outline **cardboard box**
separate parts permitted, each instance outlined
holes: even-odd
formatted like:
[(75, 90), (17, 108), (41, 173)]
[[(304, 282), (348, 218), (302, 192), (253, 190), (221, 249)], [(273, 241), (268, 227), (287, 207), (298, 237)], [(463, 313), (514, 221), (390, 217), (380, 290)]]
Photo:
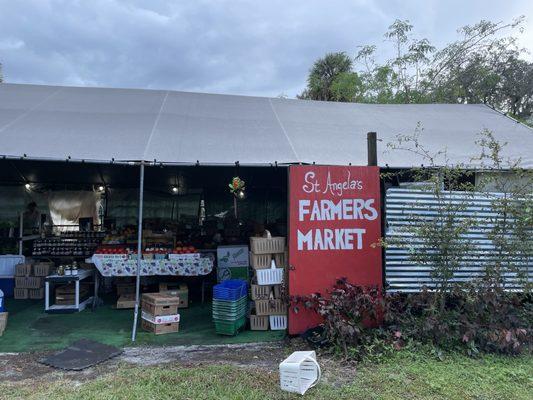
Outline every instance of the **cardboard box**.
[(182, 283), (163, 282), (159, 284), (159, 293), (160, 293), (180, 298), (179, 299), (179, 304), (178, 308), (187, 308), (189, 304), (188, 305), (188, 300), (189, 294), (187, 285)]
[(146, 293), (142, 295), (142, 310), (152, 315), (156, 316), (173, 315), (178, 314), (179, 298), (161, 293)]
[(121, 296), (127, 294), (135, 294), (136, 286), (137, 285), (133, 282), (131, 283), (127, 282), (129, 283), (117, 283), (116, 286), (116, 291), (118, 296)]
[(22, 288), (14, 288), (14, 291), (13, 296), (14, 294), (14, 299), (20, 300), (29, 298), (29, 293), (28, 289)]
[(5, 330), (7, 325), (8, 313), (9, 312), (2, 312), (4, 313), (0, 313), (0, 336), (2, 336)]
[(45, 277), (49, 275), (51, 271), (54, 266), (54, 262), (42, 262), (34, 265), (33, 270), (33, 275), (37, 277)]
[(18, 277), (26, 277), (31, 275), (32, 271), (32, 265), (28, 263), (23, 263), (25, 264), (19, 264), (15, 265), (15, 276)]
[(118, 298), (116, 306), (117, 309), (133, 309), (135, 306), (135, 294), (123, 294)]
[(177, 333), (179, 330), (179, 322), (163, 324), (155, 324), (144, 319), (141, 320), (141, 325), (143, 329), (156, 335), (166, 334), (173, 333)]
[(256, 315), (260, 316), (269, 315), (285, 315), (287, 312), (287, 306), (282, 300), (277, 299), (273, 300), (256, 300), (255, 305)]
[(180, 320), (180, 314), (161, 316), (154, 316), (144, 311), (142, 311), (142, 315), (141, 313), (142, 318), (154, 324), (165, 324), (179, 322)]
[(29, 299), (44, 299), (45, 293), (45, 292), (44, 288), (40, 288), (38, 289), (28, 289)]

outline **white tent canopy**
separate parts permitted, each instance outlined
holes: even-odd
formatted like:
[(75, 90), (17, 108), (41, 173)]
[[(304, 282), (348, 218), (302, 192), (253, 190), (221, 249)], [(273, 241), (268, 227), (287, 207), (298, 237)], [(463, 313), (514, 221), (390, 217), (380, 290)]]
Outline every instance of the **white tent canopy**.
[(397, 134), (412, 135), (419, 126), (421, 143), (432, 151), (447, 150), (449, 161), (471, 164), (471, 159), (480, 153), (475, 143), (481, 130), (489, 129), (501, 143), (507, 142), (504, 156), (522, 160), (522, 167), (533, 168), (533, 130), (484, 105), (427, 104), (421, 105), (384, 105), (326, 102), (153, 90), (90, 88), (12, 84), (0, 84), (0, 156), (49, 160), (81, 160), (99, 162), (153, 161), (176, 164), (229, 165), (237, 161), (242, 165), (257, 165), (305, 163), (340, 165), (365, 165), (367, 161), (366, 132), (376, 131), (380, 140), (378, 147), (378, 161), (381, 166), (410, 167), (428, 162), (420, 157), (400, 151), (388, 151), (386, 144), (394, 141)]

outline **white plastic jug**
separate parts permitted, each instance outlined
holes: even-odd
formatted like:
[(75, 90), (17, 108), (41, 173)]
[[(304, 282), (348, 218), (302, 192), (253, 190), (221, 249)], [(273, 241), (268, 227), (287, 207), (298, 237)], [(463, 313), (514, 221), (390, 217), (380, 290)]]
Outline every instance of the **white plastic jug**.
[(282, 390), (290, 392), (298, 393), (302, 395), (310, 388), (314, 386), (319, 382), (321, 375), (321, 369), (316, 359), (316, 355), (315, 351), (298, 351), (293, 353), (279, 365), (280, 375), (280, 386)]
[(0, 288), (0, 313), (3, 312), (4, 312), (4, 294), (2, 290)]

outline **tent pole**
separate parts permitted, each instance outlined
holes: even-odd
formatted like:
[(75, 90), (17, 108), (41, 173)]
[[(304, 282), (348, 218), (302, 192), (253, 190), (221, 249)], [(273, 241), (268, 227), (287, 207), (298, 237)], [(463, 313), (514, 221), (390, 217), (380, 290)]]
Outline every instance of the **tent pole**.
[(138, 239), (137, 252), (137, 262), (136, 285), (136, 291), (134, 313), (134, 318), (132, 332), (132, 342), (135, 342), (136, 336), (138, 316), (139, 311), (140, 295), (140, 279), (141, 269), (142, 247), (142, 233), (143, 205), (144, 179), (144, 162), (141, 162), (140, 167), (139, 199), (138, 220), (138, 234), (137, 241)]

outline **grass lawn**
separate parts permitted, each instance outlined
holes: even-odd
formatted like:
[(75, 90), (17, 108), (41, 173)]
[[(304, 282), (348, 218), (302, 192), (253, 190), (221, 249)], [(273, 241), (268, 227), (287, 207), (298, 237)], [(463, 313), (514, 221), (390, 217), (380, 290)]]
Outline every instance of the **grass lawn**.
[[(533, 391), (533, 358), (529, 356), (515, 358), (495, 356), (485, 356), (479, 359), (471, 359), (457, 355), (449, 356), (443, 361), (407, 352), (402, 352), (381, 363), (364, 363), (358, 366), (356, 377), (353, 381), (343, 385), (337, 384), (331, 370), (325, 374), (327, 379), (305, 395), (306, 399), (498, 399), (531, 399)], [(211, 365), (188, 368), (169, 365), (143, 368), (122, 365), (118, 370), (91, 381), (76, 385), (69, 381), (58, 380), (53, 382), (31, 381), (12, 383), (0, 383), (0, 398), (5, 399), (126, 399), (233, 399), (254, 400), (300, 398), (300, 396), (287, 394), (279, 390), (277, 372), (224, 365)]]

